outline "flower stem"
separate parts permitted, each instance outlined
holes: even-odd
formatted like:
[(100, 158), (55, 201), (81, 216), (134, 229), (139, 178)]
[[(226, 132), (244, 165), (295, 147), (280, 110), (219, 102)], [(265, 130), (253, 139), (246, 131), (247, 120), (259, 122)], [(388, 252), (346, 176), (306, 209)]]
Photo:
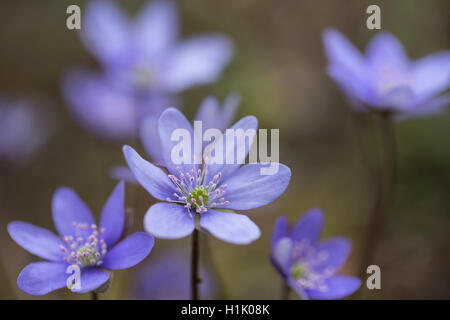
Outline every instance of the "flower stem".
[(282, 282), (281, 291), (280, 300), (289, 300), (290, 288), (285, 280), (283, 278)]
[(198, 273), (199, 269), (199, 254), (200, 256), (199, 247), (199, 233), (197, 229), (198, 228), (195, 228), (192, 234), (192, 238), (191, 259), (191, 296), (192, 300), (199, 300), (199, 298), (198, 285), (200, 281)]
[(99, 300), (98, 293), (94, 291), (92, 291), (91, 294), (91, 300)]
[(373, 177), (376, 182), (376, 187), (374, 200), (373, 204), (361, 253), (361, 278), (366, 276), (366, 270), (369, 265), (374, 264), (373, 260), (376, 254), (379, 237), (383, 227), (386, 223), (393, 189), (396, 167), (396, 143), (394, 127), (392, 122), (388, 113), (382, 113), (379, 118), (377, 131), (378, 137), (378, 145), (379, 163)]

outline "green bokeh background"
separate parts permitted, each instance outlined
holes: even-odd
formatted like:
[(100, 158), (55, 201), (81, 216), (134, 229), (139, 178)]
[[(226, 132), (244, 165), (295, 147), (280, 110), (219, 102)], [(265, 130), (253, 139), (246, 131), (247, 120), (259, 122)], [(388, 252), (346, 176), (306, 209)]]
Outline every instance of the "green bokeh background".
[[(253, 114), (259, 119), (260, 128), (280, 128), (280, 162), (287, 164), (293, 171), (291, 183), (285, 194), (268, 206), (246, 212), (262, 231), (261, 239), (248, 246), (226, 244), (210, 236), (203, 236), (210, 250), (202, 250), (203, 259), (214, 266), (223, 288), (218, 297), (238, 299), (275, 299), (279, 298), (280, 278), (269, 263), (270, 239), (274, 222), (280, 214), (286, 214), (292, 223), (304, 212), (313, 207), (322, 207), (326, 215), (325, 236), (346, 236), (353, 240), (353, 251), (343, 270), (347, 274), (358, 274), (361, 243), (375, 190), (373, 182), (358, 148), (358, 140), (373, 148), (373, 124), (370, 118), (357, 116), (349, 109), (340, 93), (326, 73), (326, 62), (321, 42), (321, 34), (326, 27), (334, 27), (344, 32), (361, 50), (376, 32), (365, 28), (366, 9), (371, 3), (381, 6), (382, 28), (393, 32), (403, 43), (412, 59), (450, 47), (450, 2), (445, 0), (362, 1), (310, 0), (188, 0), (179, 2), (183, 35), (212, 31), (222, 32), (234, 38), (236, 49), (235, 58), (217, 83), (192, 89), (181, 95), (185, 113), (191, 118), (202, 99), (211, 93), (222, 99), (231, 91), (240, 92), (242, 100), (238, 116)], [(85, 1), (50, 0), (32, 1), (16, 0), (0, 2), (0, 93), (36, 95), (51, 101), (46, 106), (58, 124), (56, 133), (35, 160), (25, 167), (4, 169), (0, 178), (0, 299), (34, 299), (16, 287), (16, 276), (27, 263), (38, 260), (14, 243), (6, 232), (6, 224), (13, 220), (24, 220), (53, 230), (50, 211), (52, 194), (60, 185), (74, 188), (97, 215), (116, 182), (109, 178), (108, 170), (111, 166), (124, 163), (120, 145), (103, 142), (83, 131), (70, 116), (60, 96), (59, 83), (62, 72), (77, 64), (95, 68), (95, 63), (82, 46), (76, 32), (65, 29), (66, 6), (79, 3), (83, 11)], [(450, 293), (450, 113), (437, 117), (418, 119), (396, 124), (398, 144), (398, 167), (395, 193), (375, 259), (382, 272), (382, 289), (370, 291), (364, 287), (352, 298), (383, 299), (448, 299)], [(134, 229), (142, 231), (142, 218), (153, 199), (140, 187), (127, 186), (127, 205), (135, 210)], [(129, 284), (145, 264), (134, 269), (115, 272), (113, 285), (101, 299), (131, 298)], [(157, 240), (149, 261), (173, 247), (188, 248), (189, 238), (175, 241)], [(89, 295), (77, 295), (62, 290), (39, 298), (86, 299)], [(137, 12), (144, 1), (119, 1), (132, 14)]]

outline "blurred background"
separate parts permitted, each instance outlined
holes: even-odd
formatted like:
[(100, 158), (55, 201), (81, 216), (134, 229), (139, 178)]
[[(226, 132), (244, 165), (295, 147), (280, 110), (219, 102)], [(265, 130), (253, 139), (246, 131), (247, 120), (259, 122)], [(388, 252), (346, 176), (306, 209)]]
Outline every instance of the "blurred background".
[[(206, 235), (202, 236), (202, 273), (216, 290), (204, 290), (204, 298), (249, 299), (279, 299), (281, 280), (269, 261), (271, 235), (274, 222), (279, 215), (286, 214), (292, 223), (311, 207), (322, 207), (326, 215), (325, 236), (345, 236), (352, 239), (353, 251), (342, 272), (358, 276), (360, 269), (361, 245), (373, 199), (375, 186), (358, 146), (362, 141), (370, 149), (373, 145), (373, 122), (370, 116), (357, 115), (348, 107), (339, 91), (326, 73), (326, 62), (320, 37), (325, 28), (334, 27), (343, 32), (361, 50), (377, 31), (366, 29), (366, 7), (371, 4), (380, 5), (382, 29), (390, 31), (400, 39), (412, 59), (448, 48), (450, 40), (449, 0), (350, 1), (276, 0), (178, 1), (183, 36), (212, 31), (227, 34), (235, 41), (235, 57), (216, 83), (193, 88), (181, 94), (180, 99), (185, 114), (191, 119), (204, 96), (214, 94), (222, 101), (230, 91), (238, 92), (242, 99), (237, 117), (252, 114), (259, 118), (260, 128), (280, 128), (280, 161), (292, 168), (292, 180), (286, 192), (270, 205), (246, 213), (262, 230), (262, 238), (248, 246), (231, 245)], [(30, 137), (43, 136), (38, 149), (24, 161), (2, 159), (0, 166), (0, 299), (34, 299), (17, 288), (16, 279), (23, 267), (37, 259), (13, 242), (6, 231), (7, 222), (21, 220), (54, 230), (51, 215), (51, 195), (60, 185), (74, 188), (97, 216), (116, 182), (107, 173), (113, 165), (124, 164), (120, 143), (105, 142), (86, 132), (71, 116), (61, 96), (60, 83), (62, 74), (76, 64), (95, 70), (96, 63), (80, 42), (77, 32), (66, 29), (66, 7), (77, 3), (83, 9), (87, 1), (61, 0), (33, 1), (18, 0), (0, 2), (0, 96), (6, 99), (26, 99), (41, 117), (40, 125)], [(394, 196), (374, 260), (381, 268), (382, 289), (369, 291), (363, 286), (352, 298), (381, 299), (450, 299), (450, 154), (450, 113), (438, 117), (420, 118), (395, 124), (398, 146), (398, 166)], [(148, 276), (148, 270), (156, 266), (165, 253), (175, 248), (187, 256), (176, 262), (185, 274), (189, 269), (189, 237), (178, 241), (158, 240), (147, 260), (130, 271), (116, 271), (111, 289), (100, 299), (122, 299), (138, 297), (135, 284)], [(140, 187), (127, 184), (127, 206), (134, 209), (134, 230), (142, 230), (142, 217), (154, 200)], [(39, 299), (83, 299), (89, 297), (60, 290)], [(117, 1), (133, 16), (145, 2), (140, 0)], [(143, 151), (138, 141), (130, 144)], [(167, 282), (157, 284), (167, 288)]]

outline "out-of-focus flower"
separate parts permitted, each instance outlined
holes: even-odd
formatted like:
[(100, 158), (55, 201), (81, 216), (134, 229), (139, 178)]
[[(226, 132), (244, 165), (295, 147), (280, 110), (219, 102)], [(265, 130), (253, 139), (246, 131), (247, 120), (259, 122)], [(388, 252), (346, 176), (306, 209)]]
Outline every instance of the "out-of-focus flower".
[[(190, 299), (190, 265), (189, 261), (181, 251), (173, 251), (160, 256), (145, 264), (144, 269), (136, 278), (134, 290), (134, 297), (138, 299), (159, 300), (185, 300)], [(217, 285), (213, 276), (205, 265), (201, 265), (200, 270), (200, 277), (202, 280), (199, 284), (200, 295), (202, 299), (211, 299), (215, 297)]]
[(134, 20), (130, 20), (111, 0), (95, 0), (90, 2), (85, 10), (84, 24), (81, 31), (81, 38), (86, 48), (97, 58), (103, 70), (102, 75), (95, 75), (83, 70), (76, 70), (68, 73), (63, 80), (63, 94), (68, 102), (75, 117), (91, 132), (106, 138), (125, 141), (137, 138), (140, 122), (147, 117), (158, 117), (164, 108), (171, 107), (175, 103), (174, 96), (178, 93), (191, 87), (216, 81), (233, 55), (233, 47), (231, 41), (226, 36), (215, 34), (191, 37), (183, 41), (178, 41), (179, 29), (179, 20), (176, 7), (172, 1), (151, 1), (143, 8)]
[[(253, 163), (242, 165), (243, 161), (248, 153), (257, 129), (257, 119), (252, 116), (244, 117), (230, 128), (233, 129), (242, 129), (245, 133), (248, 129), (254, 133), (249, 135), (248, 148), (239, 144), (246, 144), (246, 140), (235, 143), (233, 150), (226, 150), (236, 155), (240, 149), (237, 161), (233, 164), (221, 164), (215, 163), (207, 164), (202, 155), (197, 155), (197, 160), (203, 158), (202, 165), (182, 163), (176, 166), (171, 157), (173, 148), (180, 143), (170, 140), (174, 129), (183, 129), (190, 134), (190, 149), (194, 144), (194, 131), (192, 126), (179, 110), (171, 108), (161, 114), (158, 126), (165, 171), (140, 157), (134, 149), (128, 146), (124, 146), (123, 151), (128, 165), (141, 185), (156, 199), (167, 202), (153, 205), (145, 215), (144, 224), (146, 230), (153, 235), (160, 238), (176, 239), (186, 236), (193, 232), (196, 225), (195, 214), (199, 215), (199, 226), (221, 240), (237, 244), (247, 244), (259, 238), (260, 230), (247, 216), (228, 211), (229, 210), (248, 210), (269, 204), (281, 195), (289, 183), (291, 172), (289, 168), (279, 163), (279, 171), (272, 175), (261, 175), (260, 171), (265, 165), (258, 163)], [(224, 146), (225, 142), (218, 144)]]
[(28, 162), (39, 150), (47, 141), (53, 131), (53, 124), (38, 106), (32, 104), (32, 102), (26, 99), (18, 99), (12, 100), (0, 98), (0, 161), (10, 165), (19, 165)]
[(345, 297), (355, 292), (361, 286), (361, 280), (355, 277), (335, 275), (345, 262), (351, 250), (351, 242), (345, 238), (333, 238), (323, 241), (318, 241), (325, 221), (321, 209), (313, 209), (300, 218), (293, 228), (289, 230), (286, 217), (282, 216), (277, 221), (274, 228), (271, 247), (271, 261), (287, 283), (299, 296), (305, 299), (337, 299)]
[[(231, 123), (233, 119), (240, 101), (239, 95), (233, 93), (228, 95), (223, 104), (222, 109), (219, 102), (216, 98), (211, 96), (204, 99), (200, 106), (194, 119), (202, 122), (202, 130), (206, 130), (212, 128), (217, 129), (223, 132)], [(146, 152), (152, 162), (159, 165), (164, 165), (163, 155), (163, 151), (161, 147), (158, 129), (158, 119), (156, 118), (150, 117), (144, 120), (140, 128), (140, 138)], [(119, 180), (124, 180), (130, 183), (138, 183), (132, 172), (126, 166), (118, 166), (111, 169), (111, 176)]]
[(8, 224), (8, 231), (13, 240), (29, 252), (49, 261), (32, 263), (26, 266), (20, 274), (17, 280), (18, 287), (23, 291), (32, 295), (43, 295), (66, 286), (67, 279), (73, 271), (66, 273), (70, 265), (77, 265), (81, 271), (79, 286), (75, 283), (71, 288), (72, 292), (83, 293), (97, 289), (108, 281), (109, 274), (101, 269), (113, 270), (130, 268), (143, 260), (150, 253), (155, 240), (148, 234), (141, 232), (137, 232), (120, 241), (123, 232), (125, 215), (124, 210), (124, 183), (120, 182), (109, 197), (102, 210), (99, 226), (97, 226), (90, 210), (72, 189), (66, 188), (59, 188), (54, 195), (52, 204), (53, 220), (60, 237), (45, 229), (23, 222), (12, 222)]
[(323, 42), (329, 63), (328, 72), (348, 98), (351, 104), (359, 111), (366, 111), (370, 109), (389, 112), (398, 118), (406, 118), (443, 112), (445, 107), (450, 101), (450, 94), (437, 96), (448, 89), (450, 85), (450, 51), (447, 50), (429, 55), (416, 61), (410, 61), (402, 45), (394, 36), (387, 32), (380, 32), (371, 40), (364, 56), (350, 43), (346, 37), (336, 30), (331, 29), (325, 31), (323, 35)]

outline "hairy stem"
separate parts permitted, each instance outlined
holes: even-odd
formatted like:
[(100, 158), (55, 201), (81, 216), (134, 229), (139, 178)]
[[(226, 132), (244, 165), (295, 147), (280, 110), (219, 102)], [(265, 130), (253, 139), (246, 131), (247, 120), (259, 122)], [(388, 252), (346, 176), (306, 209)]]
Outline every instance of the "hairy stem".
[(382, 113), (379, 118), (377, 131), (378, 135), (378, 145), (379, 163), (373, 177), (376, 182), (376, 187), (374, 200), (368, 222), (367, 229), (361, 253), (361, 277), (366, 277), (366, 269), (369, 265), (374, 264), (373, 260), (375, 256), (380, 235), (383, 227), (387, 221), (387, 217), (393, 189), (396, 167), (396, 143), (394, 127), (388, 113)]
[(192, 234), (191, 260), (191, 296), (192, 300), (199, 300), (199, 298), (198, 285), (200, 281), (199, 276), (199, 258), (200, 254), (199, 239), (199, 233), (197, 229), (198, 228), (195, 228)]

